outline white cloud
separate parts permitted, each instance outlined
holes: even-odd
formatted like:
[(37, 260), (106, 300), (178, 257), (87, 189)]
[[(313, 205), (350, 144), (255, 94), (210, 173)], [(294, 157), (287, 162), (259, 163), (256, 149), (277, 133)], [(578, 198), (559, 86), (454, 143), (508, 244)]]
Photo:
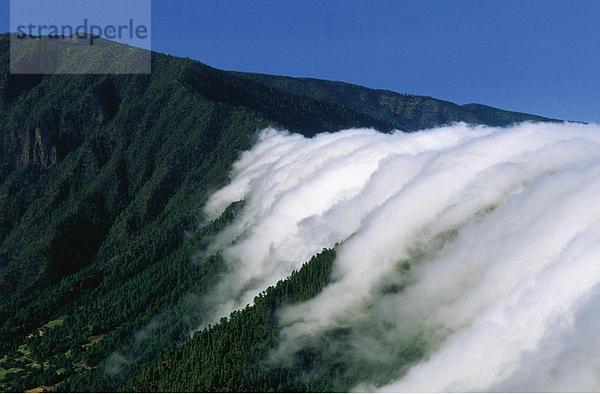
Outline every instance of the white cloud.
[[(381, 389), (394, 391), (553, 390), (600, 390), (599, 364), (600, 344), (595, 335), (599, 320), (590, 314), (600, 298), (596, 289), (600, 277), (600, 127), (595, 125), (526, 123), (507, 128), (471, 127), (461, 124), (410, 134), (383, 134), (370, 130), (351, 130), (319, 135), (311, 139), (273, 130), (264, 131), (258, 144), (236, 163), (231, 184), (214, 194), (204, 209), (209, 217), (216, 217), (232, 202), (245, 199), (244, 212), (219, 237), (213, 248), (222, 250), (232, 270), (210, 298), (219, 304), (215, 317), (247, 304), (260, 291), (284, 277), (322, 249), (343, 240), (334, 267), (334, 281), (311, 301), (285, 309), (282, 314), (284, 328), (282, 352), (291, 351), (306, 337), (343, 325), (350, 326), (366, 319), (386, 329), (367, 330), (351, 338), (355, 357), (377, 357), (369, 348), (377, 349), (382, 360), (395, 361), (380, 345), (405, 340), (416, 332), (427, 334), (429, 356), (402, 375)], [(402, 284), (402, 291), (383, 292), (390, 283)], [(402, 262), (410, 262), (410, 270), (398, 268)]]

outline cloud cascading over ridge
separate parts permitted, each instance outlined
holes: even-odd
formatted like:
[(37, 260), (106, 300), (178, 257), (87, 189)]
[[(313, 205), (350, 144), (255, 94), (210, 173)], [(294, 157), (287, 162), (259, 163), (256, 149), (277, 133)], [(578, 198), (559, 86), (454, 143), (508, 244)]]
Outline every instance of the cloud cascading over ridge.
[[(310, 139), (277, 130), (263, 130), (258, 143), (235, 164), (231, 183), (211, 196), (204, 210), (209, 218), (218, 217), (231, 202), (245, 200), (243, 211), (212, 245), (213, 250), (221, 250), (231, 270), (209, 298), (218, 305), (215, 318), (249, 303), (256, 294), (285, 277), (320, 250), (339, 244), (332, 282), (315, 299), (284, 309), (281, 314), (282, 343), (275, 357), (295, 352), (305, 341), (339, 327), (356, 327), (355, 335), (345, 337), (346, 356), (368, 359), (376, 357), (394, 364), (397, 345), (418, 337), (426, 344), (426, 357), (409, 368), (399, 365), (396, 375), (376, 384), (381, 391), (600, 390), (600, 342), (597, 337), (600, 321), (593, 312), (600, 303), (600, 140), (599, 125), (525, 123), (506, 128), (475, 127), (459, 124), (411, 134), (400, 133), (386, 134), (364, 129), (317, 135)], [(373, 389), (371, 381), (357, 388)]]

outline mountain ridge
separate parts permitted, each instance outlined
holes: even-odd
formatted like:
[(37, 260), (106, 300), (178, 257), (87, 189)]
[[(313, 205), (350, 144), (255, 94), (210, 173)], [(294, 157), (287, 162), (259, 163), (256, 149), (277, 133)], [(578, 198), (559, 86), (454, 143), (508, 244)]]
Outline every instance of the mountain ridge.
[[(311, 92), (313, 97), (330, 100), (343, 105), (347, 105), (360, 112), (382, 117), (392, 122), (397, 129), (405, 131), (415, 131), (445, 122), (462, 121), (475, 124), (485, 124), (491, 126), (506, 126), (512, 122), (525, 121), (546, 121), (555, 122), (560, 120), (530, 114), (499, 109), (488, 105), (472, 103), (462, 105), (428, 96), (424, 96), (397, 92), (385, 89), (378, 89), (366, 88), (359, 85), (341, 81), (331, 81), (322, 79), (301, 77), (300, 78), (256, 73), (237, 73), (272, 85), (287, 91), (297, 93), (302, 90), (298, 85), (309, 84), (307, 90)], [(419, 107), (424, 105), (431, 106), (434, 113), (418, 118), (411, 111), (413, 106)], [(336, 97), (335, 89), (347, 91), (347, 98)], [(349, 100), (348, 97), (358, 97), (358, 100)], [(378, 104), (385, 108), (374, 108)]]
[[(408, 131), (461, 121), (505, 125), (524, 120), (536, 121), (549, 119), (497, 110), (468, 114), (446, 104), (417, 96), (418, 101), (403, 101), (402, 96), (384, 97), (371, 90), (312, 82), (302, 88), (302, 80), (278, 80), (219, 70), (198, 62), (152, 52), (153, 73), (149, 75), (13, 75), (9, 73), (9, 36), (0, 36), (0, 354), (0, 391), (20, 391), (38, 386), (112, 390), (184, 340), (201, 318), (195, 305), (188, 305), (189, 296), (200, 297), (217, 282), (224, 265), (217, 257), (198, 257), (220, 224), (198, 225), (201, 209), (210, 191), (223, 186), (228, 179), (232, 163), (257, 140), (257, 130), (270, 126), (283, 128), (306, 135), (355, 127), (372, 127), (385, 131), (403, 127)], [(125, 352), (127, 361), (116, 375), (106, 375), (108, 359)], [(134, 334), (158, 321), (147, 342), (139, 344)], [(364, 101), (345, 91), (359, 89)], [(180, 319), (186, 311), (190, 321)]]

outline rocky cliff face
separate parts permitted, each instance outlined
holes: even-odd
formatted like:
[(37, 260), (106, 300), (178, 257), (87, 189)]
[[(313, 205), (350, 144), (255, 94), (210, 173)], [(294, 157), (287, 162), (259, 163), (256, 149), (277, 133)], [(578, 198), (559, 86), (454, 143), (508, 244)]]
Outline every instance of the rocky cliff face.
[(38, 127), (37, 127), (32, 130), (28, 130), (25, 134), (22, 149), (20, 164), (24, 166), (32, 165), (37, 167), (48, 168), (56, 164), (57, 160), (57, 149), (45, 131)]

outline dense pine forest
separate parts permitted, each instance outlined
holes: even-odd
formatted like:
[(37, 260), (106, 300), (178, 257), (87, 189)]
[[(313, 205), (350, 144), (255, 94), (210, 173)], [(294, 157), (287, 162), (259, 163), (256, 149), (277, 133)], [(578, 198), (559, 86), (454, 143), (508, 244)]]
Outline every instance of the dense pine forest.
[(254, 304), (234, 313), (217, 324), (204, 330), (183, 346), (162, 358), (154, 365), (146, 369), (121, 388), (127, 391), (198, 391), (202, 392), (221, 391), (243, 392), (248, 391), (278, 391), (313, 390), (339, 388), (340, 382), (313, 381), (310, 386), (301, 378), (304, 369), (297, 366), (286, 368), (264, 365), (270, 351), (277, 342), (279, 330), (277, 323), (277, 311), (280, 306), (306, 300), (316, 295), (328, 283), (335, 254), (335, 250), (326, 250), (314, 257), (290, 277), (269, 288), (255, 298)]
[[(204, 317), (197, 301), (215, 285), (226, 268), (219, 254), (202, 254), (217, 232), (235, 216), (243, 202), (234, 204), (218, 219), (206, 224), (200, 211), (210, 193), (225, 184), (238, 153), (252, 146), (260, 129), (271, 125), (307, 135), (353, 127), (373, 127), (383, 132), (395, 129), (411, 131), (457, 121), (496, 125), (543, 118), (476, 105), (462, 106), (431, 98), (374, 90), (338, 82), (227, 72), (190, 60), (152, 53), (152, 75), (11, 75), (8, 71), (9, 36), (0, 36), (0, 391), (44, 390), (49, 391), (240, 391), (344, 390), (352, 387), (350, 365), (325, 363), (317, 343), (287, 367), (264, 363), (277, 339), (277, 311), (280, 306), (311, 298), (329, 281), (335, 250), (327, 250), (311, 259), (303, 268), (256, 298), (254, 304), (191, 336)], [(418, 346), (406, 355), (407, 363), (420, 354)]]

